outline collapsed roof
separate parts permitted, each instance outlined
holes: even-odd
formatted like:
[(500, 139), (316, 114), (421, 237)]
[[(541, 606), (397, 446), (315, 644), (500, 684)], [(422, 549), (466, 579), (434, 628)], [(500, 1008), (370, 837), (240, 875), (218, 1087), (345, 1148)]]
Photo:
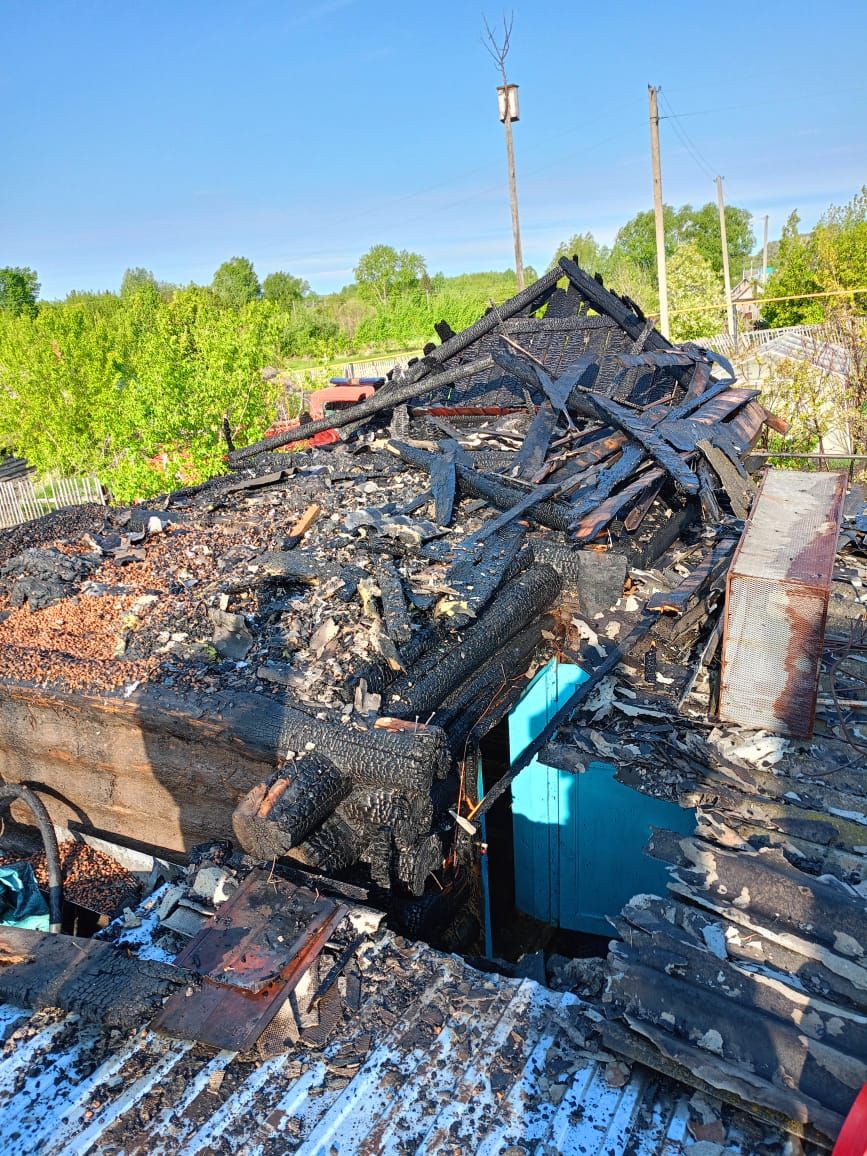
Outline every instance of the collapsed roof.
[[(745, 768), (706, 745), (690, 698), (717, 664), (724, 578), (756, 489), (743, 463), (772, 416), (708, 351), (668, 343), (636, 308), (567, 261), (459, 335), (439, 326), (441, 342), (360, 405), (230, 454), (233, 473), (133, 510), (91, 510), (53, 516), (0, 543), (2, 741), (12, 774), (45, 782), (102, 828), (156, 846), (184, 849), (206, 837), (234, 836), (260, 860), (287, 857), (305, 868), (362, 882), (408, 932), (432, 935), (466, 903), (474, 814), (485, 813), (538, 751), (581, 773), (588, 733), (596, 755), (637, 766), (640, 787), (693, 806), (696, 778), (715, 800), (723, 778)], [(736, 834), (703, 813), (695, 840), (657, 843), (676, 870), (679, 900), (626, 909), (611, 967), (609, 1012), (655, 1045), (658, 1063), (698, 1064), (708, 1085), (748, 1093), (731, 1068), (748, 1069), (751, 1100), (830, 1134), (860, 1070), (847, 1032), (839, 1033), (820, 1080), (789, 1068), (790, 1093), (775, 1092), (767, 1042), (785, 1038), (789, 1056), (804, 1050), (802, 1002), (822, 993), (836, 1026), (864, 1010), (860, 980), (865, 862), (857, 835), (863, 790), (849, 775), (831, 800), (763, 779), (730, 807), (760, 809), (753, 795), (779, 798), (780, 846), (753, 827)], [(740, 924), (773, 863), (774, 879), (844, 909), (842, 939), (816, 947), (830, 972), (846, 972), (847, 988), (795, 977), (796, 955), (769, 953), (758, 972), (734, 963), (739, 992), (789, 987), (765, 1013), (775, 1021), (755, 1047), (732, 1019), (720, 1046), (712, 1027), (697, 1033), (691, 991), (717, 984), (707, 965), (740, 941), (719, 923), (721, 900), (700, 900), (696, 868), (744, 873), (749, 900), (725, 900), (725, 918)], [(537, 668), (554, 654), (580, 663), (589, 677), (479, 805), (463, 759), (517, 702)], [(55, 742), (37, 750), (27, 711), (60, 705), (85, 720), (81, 731), (129, 722), (145, 734), (145, 754), (125, 780), (117, 748), (82, 739), (58, 775)], [(636, 757), (621, 732), (606, 741), (596, 721), (599, 710), (625, 712), (610, 676), (632, 664), (637, 683), (650, 673), (655, 695), (642, 708), (658, 721)], [(658, 975), (641, 988), (633, 978), (659, 961), (663, 975), (687, 975), (673, 1010)], [(343, 443), (301, 454), (286, 449), (328, 425), (343, 429)], [(841, 620), (864, 614), (857, 587), (835, 590)], [(847, 522), (849, 548), (863, 554), (864, 526)], [(845, 811), (846, 834), (811, 812)], [(680, 900), (713, 911), (699, 926)], [(595, 724), (585, 730), (569, 722), (581, 708)], [(148, 774), (164, 792), (135, 790)], [(219, 744), (232, 751), (233, 765), (216, 761)], [(846, 1070), (842, 1093), (825, 1077)], [(841, 883), (815, 885), (825, 871)]]

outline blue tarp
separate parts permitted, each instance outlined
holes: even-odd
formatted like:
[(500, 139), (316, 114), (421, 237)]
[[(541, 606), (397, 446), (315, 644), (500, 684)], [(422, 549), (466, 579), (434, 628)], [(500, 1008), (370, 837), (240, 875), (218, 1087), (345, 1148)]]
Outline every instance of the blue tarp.
[(0, 868), (0, 924), (44, 931), (49, 931), (49, 915), (47, 903), (38, 887), (32, 866), (25, 861)]

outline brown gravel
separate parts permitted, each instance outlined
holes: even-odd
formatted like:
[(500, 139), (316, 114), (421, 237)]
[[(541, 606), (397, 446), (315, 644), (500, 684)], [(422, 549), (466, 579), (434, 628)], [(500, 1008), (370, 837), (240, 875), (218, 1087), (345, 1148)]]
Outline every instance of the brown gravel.
[[(59, 847), (64, 896), (67, 901), (108, 916), (113, 916), (125, 906), (137, 902), (140, 887), (135, 877), (110, 856), (83, 843), (64, 841)], [(48, 880), (45, 853), (41, 851), (25, 858), (33, 868), (37, 883), (44, 891), (48, 886)], [(21, 856), (1, 855), (0, 866), (23, 861)]]
[(20, 553), (27, 548), (56, 544), (58, 540), (75, 539), (87, 532), (100, 532), (110, 512), (106, 507), (96, 504), (91, 504), (50, 513), (36, 520), (0, 532), (0, 564)]
[(79, 596), (33, 612), (26, 606), (12, 611), (0, 625), (0, 678), (39, 683), (62, 681), (71, 689), (95, 687), (115, 688), (147, 677), (158, 667), (158, 659), (150, 658), (134, 662), (118, 661), (117, 653), (126, 632), (137, 625), (142, 617), (133, 612), (137, 595)]

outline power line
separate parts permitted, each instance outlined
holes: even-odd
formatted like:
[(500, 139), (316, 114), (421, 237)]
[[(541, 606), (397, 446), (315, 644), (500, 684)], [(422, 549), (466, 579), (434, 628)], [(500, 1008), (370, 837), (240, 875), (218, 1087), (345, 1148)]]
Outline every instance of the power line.
[(659, 119), (683, 119), (687, 117), (707, 115), (725, 111), (737, 111), (747, 109), (753, 109), (782, 102), (791, 103), (798, 101), (820, 99), (827, 96), (844, 97), (861, 94), (867, 91), (863, 86), (849, 90), (834, 90), (816, 93), (793, 96), (788, 95), (757, 100), (746, 103), (723, 106), (719, 106), (670, 115)]
[(672, 126), (687, 150), (695, 161), (710, 179), (714, 180), (716, 175), (711, 166), (686, 131), (678, 122), (678, 118), (673, 109), (663, 89), (659, 88), (662, 99), (670, 115), (662, 119), (671, 119)]
[[(764, 304), (774, 302), (779, 302), (837, 296), (853, 296), (861, 294), (867, 294), (867, 286), (860, 288), (854, 288), (779, 296), (750, 298), (744, 298), (737, 301), (735, 305), (752, 304)], [(679, 314), (704, 311), (710, 309), (725, 309), (728, 304), (724, 301), (695, 306), (690, 306), (670, 311)]]

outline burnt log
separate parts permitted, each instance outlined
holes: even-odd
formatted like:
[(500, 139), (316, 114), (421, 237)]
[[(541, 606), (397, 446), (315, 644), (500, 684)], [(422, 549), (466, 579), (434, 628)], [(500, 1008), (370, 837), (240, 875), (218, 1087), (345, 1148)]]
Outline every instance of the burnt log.
[(352, 784), (331, 762), (306, 755), (294, 763), (269, 784), (263, 783), (252, 789), (235, 810), (233, 817), (233, 829), (242, 848), (260, 861), (281, 857), (304, 840), (314, 828), (333, 812), (338, 803), (349, 794)]
[(550, 608), (556, 599), (561, 587), (560, 579), (555, 570), (546, 564), (535, 564), (505, 586), (494, 603), (464, 634), (462, 640), (427, 673), (415, 680), (412, 670), (395, 682), (389, 701), (389, 708), (397, 717), (426, 719), (439, 706), (453, 689), (461, 683), (501, 646), (531, 620)]

